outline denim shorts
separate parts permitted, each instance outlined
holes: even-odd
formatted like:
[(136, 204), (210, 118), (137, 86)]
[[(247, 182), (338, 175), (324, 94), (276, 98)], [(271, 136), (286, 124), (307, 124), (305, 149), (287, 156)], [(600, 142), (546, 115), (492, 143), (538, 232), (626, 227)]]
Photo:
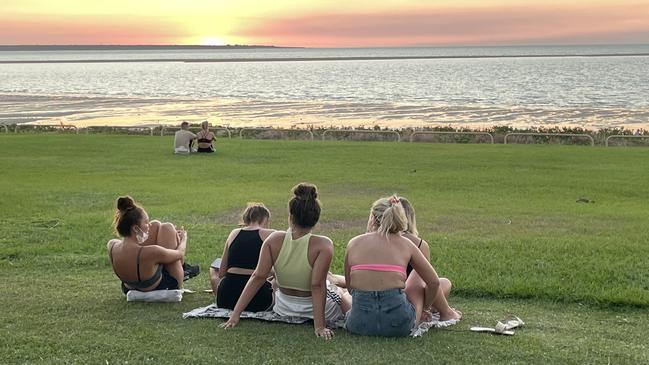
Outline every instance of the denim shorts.
[(413, 306), (407, 299), (403, 289), (393, 289), (382, 291), (363, 291), (352, 289), (352, 308), (347, 315), (345, 327), (349, 332), (356, 334), (370, 336), (397, 337), (408, 336), (415, 324), (415, 311)]

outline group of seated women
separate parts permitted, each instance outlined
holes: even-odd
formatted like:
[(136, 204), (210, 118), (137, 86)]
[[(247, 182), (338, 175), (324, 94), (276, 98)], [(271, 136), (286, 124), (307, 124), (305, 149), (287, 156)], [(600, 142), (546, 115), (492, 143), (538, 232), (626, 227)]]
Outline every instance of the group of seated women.
[[(315, 336), (331, 339), (334, 332), (326, 325), (344, 319), (346, 330), (356, 334), (374, 336), (407, 336), (420, 322), (430, 320), (433, 312), (438, 312), (440, 320), (461, 319), (461, 313), (449, 307), (447, 299), (451, 289), (450, 280), (439, 277), (428, 260), (429, 244), (418, 236), (414, 209), (407, 199), (395, 196), (378, 199), (372, 206), (367, 226), (367, 232), (351, 239), (347, 246), (344, 263), (344, 276), (332, 274), (330, 270), (334, 247), (331, 240), (326, 236), (311, 234), (320, 217), (321, 209), (316, 186), (303, 182), (293, 188), (293, 195), (289, 202), (289, 228), (285, 231), (269, 230), (270, 212), (262, 203), (250, 203), (243, 213), (244, 227), (233, 230), (227, 239), (220, 265), (214, 263), (209, 270), (217, 307), (233, 309), (229, 320), (221, 326), (227, 329), (236, 326), (243, 311), (273, 311), (280, 315), (313, 318)], [(150, 233), (154, 225), (160, 247), (151, 252), (150, 259), (158, 264), (159, 275), (152, 266), (149, 271), (141, 270), (144, 277), (171, 276), (180, 285), (176, 275), (182, 272), (182, 267), (171, 263), (182, 260), (186, 243), (186, 232), (174, 230), (173, 225), (151, 222)], [(138, 248), (122, 244), (118, 252), (109, 248), (116, 275), (127, 270), (116, 263), (116, 257), (133, 257)], [(149, 290), (164, 289), (163, 280), (142, 284), (138, 275), (138, 281), (123, 281), (123, 287)], [(138, 228), (123, 232), (118, 225), (117, 230), (125, 239), (137, 243), (144, 229)], [(149, 223), (145, 212), (136, 226), (141, 227)]]

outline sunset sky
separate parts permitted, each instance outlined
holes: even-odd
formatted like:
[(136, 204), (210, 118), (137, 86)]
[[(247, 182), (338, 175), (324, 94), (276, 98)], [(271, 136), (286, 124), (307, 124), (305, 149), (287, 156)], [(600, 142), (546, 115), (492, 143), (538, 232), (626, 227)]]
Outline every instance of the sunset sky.
[(87, 0), (0, 0), (0, 44), (257, 44), (287, 46), (328, 47), (540, 44), (649, 43), (649, 0), (629, 0), (607, 1), (600, 0), (544, 1), (518, 0), (428, 0), (311, 0), (246, 0), (230, 1), (208, 0), (123, 0), (102, 1)]

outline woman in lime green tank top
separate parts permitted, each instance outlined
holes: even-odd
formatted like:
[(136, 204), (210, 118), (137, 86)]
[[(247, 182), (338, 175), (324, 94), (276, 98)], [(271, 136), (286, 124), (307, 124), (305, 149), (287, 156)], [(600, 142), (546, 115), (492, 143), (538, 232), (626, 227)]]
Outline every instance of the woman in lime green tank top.
[(240, 297), (228, 321), (221, 326), (225, 328), (232, 328), (237, 324), (241, 313), (265, 281), (273, 267), (278, 288), (275, 292), (275, 302), (273, 310), (281, 315), (313, 318), (315, 336), (331, 339), (334, 332), (325, 325), (343, 318), (345, 312), (351, 307), (351, 297), (345, 292), (326, 281), (333, 254), (333, 243), (328, 237), (311, 234), (312, 229), (318, 222), (321, 209), (316, 186), (302, 182), (293, 188), (293, 196), (289, 202), (289, 230), (273, 232), (263, 243), (258, 264)]

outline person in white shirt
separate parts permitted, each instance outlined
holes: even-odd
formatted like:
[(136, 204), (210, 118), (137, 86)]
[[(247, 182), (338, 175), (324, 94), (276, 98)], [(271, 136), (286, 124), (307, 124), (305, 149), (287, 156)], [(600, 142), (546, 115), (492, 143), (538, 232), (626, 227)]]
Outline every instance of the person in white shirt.
[(175, 147), (174, 153), (179, 154), (189, 154), (192, 150), (192, 145), (193, 141), (197, 138), (196, 134), (192, 133), (189, 129), (189, 122), (181, 122), (181, 129), (175, 133), (174, 143)]

